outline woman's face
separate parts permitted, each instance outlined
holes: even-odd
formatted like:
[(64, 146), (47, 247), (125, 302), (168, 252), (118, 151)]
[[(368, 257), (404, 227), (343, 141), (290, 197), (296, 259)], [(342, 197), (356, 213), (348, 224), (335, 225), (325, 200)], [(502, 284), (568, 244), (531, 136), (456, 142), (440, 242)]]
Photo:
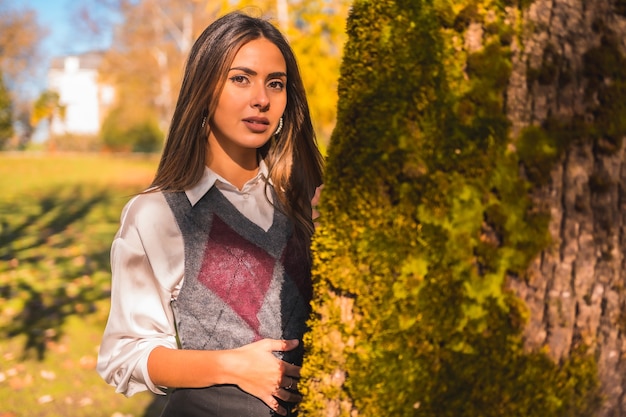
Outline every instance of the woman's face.
[(287, 101), (286, 81), (287, 83), (286, 64), (282, 54), (276, 45), (263, 37), (244, 44), (236, 54), (227, 75), (227, 79), (219, 99), (217, 107), (210, 123), (209, 141), (217, 140), (222, 148), (231, 150), (246, 149), (258, 149), (268, 141), (278, 127), (279, 119), (283, 115)]

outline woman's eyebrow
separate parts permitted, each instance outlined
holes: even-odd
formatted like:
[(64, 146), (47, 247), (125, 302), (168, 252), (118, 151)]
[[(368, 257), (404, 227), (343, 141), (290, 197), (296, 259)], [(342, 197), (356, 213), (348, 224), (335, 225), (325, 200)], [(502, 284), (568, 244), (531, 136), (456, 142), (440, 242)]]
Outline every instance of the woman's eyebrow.
[(284, 72), (273, 72), (268, 75), (268, 78), (274, 78), (287, 77), (287, 74)]
[(235, 70), (245, 72), (246, 74), (253, 75), (257, 75), (257, 72), (249, 68), (245, 67), (232, 67), (234, 68), (230, 68), (229, 71), (233, 71)]
[[(258, 75), (259, 74), (255, 71), (249, 68), (245, 67), (234, 67), (229, 69), (229, 71), (233, 71), (236, 70), (241, 71), (249, 75), (254, 76)], [(268, 73), (268, 78), (287, 77), (287, 73), (280, 71), (278, 72), (273, 72), (269, 74)]]

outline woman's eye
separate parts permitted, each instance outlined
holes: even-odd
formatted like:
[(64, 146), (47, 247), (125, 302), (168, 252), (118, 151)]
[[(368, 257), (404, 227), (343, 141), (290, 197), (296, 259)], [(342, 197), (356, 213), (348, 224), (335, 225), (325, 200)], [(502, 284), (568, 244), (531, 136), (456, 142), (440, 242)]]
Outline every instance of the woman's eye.
[(277, 81), (271, 81), (269, 84), (269, 88), (276, 90), (281, 91), (284, 89), (284, 83), (281, 81), (275, 80)]
[(242, 84), (247, 82), (247, 78), (245, 76), (241, 75), (237, 75), (230, 77), (230, 79), (233, 83), (238, 84)]

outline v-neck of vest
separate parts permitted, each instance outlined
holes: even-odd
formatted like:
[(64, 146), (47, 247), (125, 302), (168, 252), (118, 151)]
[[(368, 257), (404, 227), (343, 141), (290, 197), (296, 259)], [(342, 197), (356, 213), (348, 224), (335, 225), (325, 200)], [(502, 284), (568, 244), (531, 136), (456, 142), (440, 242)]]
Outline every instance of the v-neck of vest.
[(236, 216), (244, 221), (254, 228), (254, 230), (259, 232), (265, 235), (271, 233), (273, 228), (278, 227), (278, 217), (280, 214), (278, 209), (274, 206), (273, 214), (272, 219), (272, 223), (267, 231), (244, 215), (231, 201), (226, 198), (223, 194), (217, 187), (213, 187), (209, 192), (216, 192), (223, 204), (228, 206), (233, 209), (223, 215), (228, 216)]

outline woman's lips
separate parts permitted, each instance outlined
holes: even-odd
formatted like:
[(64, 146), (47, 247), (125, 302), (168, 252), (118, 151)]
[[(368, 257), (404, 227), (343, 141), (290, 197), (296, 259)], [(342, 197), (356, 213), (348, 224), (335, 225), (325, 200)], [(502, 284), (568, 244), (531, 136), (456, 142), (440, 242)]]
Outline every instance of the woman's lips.
[(252, 131), (256, 133), (263, 133), (268, 129), (269, 125), (269, 120), (265, 118), (253, 117), (243, 119), (243, 123)]

